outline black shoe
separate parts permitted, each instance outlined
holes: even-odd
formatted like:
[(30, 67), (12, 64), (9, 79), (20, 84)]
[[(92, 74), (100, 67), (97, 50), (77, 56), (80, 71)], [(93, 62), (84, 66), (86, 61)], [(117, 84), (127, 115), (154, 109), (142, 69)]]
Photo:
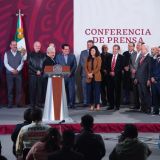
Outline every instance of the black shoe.
[(9, 109), (14, 107), (12, 105), (8, 105), (7, 108), (9, 108)]
[(111, 107), (109, 107), (105, 110), (113, 110), (115, 108), (113, 107), (109, 106)]
[(83, 104), (83, 107), (88, 107), (90, 105), (86, 104)]
[(115, 107), (114, 109), (115, 111), (120, 109), (118, 108), (120, 107)]
[(137, 110), (141, 109), (139, 108), (141, 107), (130, 107), (130, 109)]
[(153, 115), (159, 115), (159, 112), (153, 112)]

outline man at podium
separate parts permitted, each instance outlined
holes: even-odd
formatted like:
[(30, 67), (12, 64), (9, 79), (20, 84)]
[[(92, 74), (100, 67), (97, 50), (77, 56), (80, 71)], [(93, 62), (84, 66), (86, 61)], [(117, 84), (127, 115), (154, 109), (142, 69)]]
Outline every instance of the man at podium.
[[(51, 46), (49, 46), (46, 51), (46, 59), (45, 59), (43, 67), (45, 68), (47, 66), (52, 66), (56, 65), (55, 55), (56, 53), (55, 47)], [(42, 96), (43, 100), (43, 104), (45, 101), (46, 93), (48, 78), (48, 76), (44, 74), (43, 85), (43, 90), (42, 94), (44, 94)]]
[(70, 48), (69, 44), (62, 44), (62, 53), (61, 53), (56, 56), (56, 60), (57, 64), (59, 64), (63, 66), (69, 66), (70, 68), (70, 74), (64, 77), (65, 83), (66, 92), (67, 100), (67, 104), (69, 108), (75, 108), (74, 103), (75, 105), (75, 73), (77, 66), (76, 58), (74, 54), (70, 53)]

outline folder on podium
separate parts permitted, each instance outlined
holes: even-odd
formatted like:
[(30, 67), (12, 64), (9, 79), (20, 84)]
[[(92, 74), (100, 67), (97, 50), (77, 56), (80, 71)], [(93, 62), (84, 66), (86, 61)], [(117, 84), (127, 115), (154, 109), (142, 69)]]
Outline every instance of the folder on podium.
[(67, 104), (65, 87), (64, 80), (64, 76), (68, 76), (66, 75), (70, 74), (70, 67), (68, 66), (54, 65), (56, 66), (46, 66), (44, 70), (44, 75), (45, 73), (48, 77), (48, 81), (46, 95), (44, 108), (42, 121), (48, 123), (59, 123), (63, 121), (64, 122), (69, 123), (74, 121), (69, 117)]

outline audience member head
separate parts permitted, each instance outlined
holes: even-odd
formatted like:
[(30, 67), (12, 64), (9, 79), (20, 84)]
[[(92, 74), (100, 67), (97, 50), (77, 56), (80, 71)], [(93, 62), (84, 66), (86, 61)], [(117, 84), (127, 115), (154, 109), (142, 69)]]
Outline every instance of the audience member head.
[(120, 51), (120, 46), (118, 44), (114, 44), (116, 45), (113, 45), (113, 53), (114, 55), (119, 53)]
[(131, 139), (139, 137), (138, 136), (138, 131), (136, 126), (132, 124), (126, 124), (124, 128), (124, 132), (123, 133), (126, 139), (127, 138), (131, 138)]
[(129, 43), (128, 44), (128, 50), (129, 52), (133, 52), (135, 47), (135, 43), (131, 42)]
[(94, 119), (91, 115), (87, 114), (81, 117), (81, 126), (86, 130), (91, 130), (93, 126), (94, 120)]
[(108, 47), (105, 43), (103, 46), (102, 44), (102, 53), (107, 53), (108, 51)]
[(17, 42), (13, 40), (12, 42), (11, 40), (10, 47), (13, 52), (15, 52), (17, 51)]
[(67, 130), (63, 132), (62, 137), (62, 146), (66, 148), (72, 148), (74, 145), (75, 140), (75, 136), (74, 132), (70, 130)]
[(39, 41), (35, 41), (34, 44), (33, 48), (34, 46), (34, 50), (36, 53), (40, 51), (41, 47), (41, 43)]
[(47, 51), (47, 56), (51, 57), (49, 58), (54, 58), (55, 57), (55, 53), (56, 53), (55, 47), (51, 46), (48, 47), (46, 53)]
[(53, 151), (59, 149), (61, 138), (61, 136), (58, 130), (59, 129), (54, 128), (50, 128), (44, 138), (42, 138), (42, 142), (46, 143), (45, 144), (45, 147), (47, 151)]
[(24, 120), (28, 122), (29, 123), (33, 122), (32, 121), (31, 116), (32, 109), (30, 108), (29, 108), (25, 110), (24, 113)]
[(62, 47), (61, 45), (63, 55), (68, 55), (70, 52), (70, 48), (69, 44), (62, 44)]
[(96, 46), (92, 46), (89, 50), (88, 62), (91, 58), (93, 58), (97, 57), (101, 54), (100, 53), (97, 47)]
[(141, 52), (143, 56), (147, 54), (148, 52), (149, 54), (149, 46), (145, 44), (143, 44), (141, 50)]
[(41, 121), (42, 119), (42, 110), (39, 108), (36, 108), (32, 109), (31, 113), (31, 117), (32, 121), (37, 122)]
[(87, 43), (87, 47), (88, 51), (93, 45), (94, 47), (94, 41), (92, 40), (88, 40)]

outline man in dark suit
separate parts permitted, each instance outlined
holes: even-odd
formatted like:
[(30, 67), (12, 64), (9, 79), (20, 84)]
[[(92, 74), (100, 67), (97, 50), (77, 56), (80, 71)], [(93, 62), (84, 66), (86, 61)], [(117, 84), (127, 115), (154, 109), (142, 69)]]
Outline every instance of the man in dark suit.
[[(52, 66), (56, 65), (55, 55), (56, 53), (55, 46), (54, 48), (52, 43), (49, 44), (51, 45), (47, 48), (47, 52), (45, 60), (43, 64), (43, 68), (45, 68), (45, 66)], [(48, 77), (44, 72), (43, 77), (43, 85), (42, 94), (43, 104), (45, 102), (46, 94), (47, 87), (48, 81)]]
[(136, 52), (132, 53), (130, 59), (130, 68), (132, 81), (133, 91), (134, 105), (135, 106), (130, 109), (140, 109), (139, 93), (138, 89), (138, 85), (134, 83), (135, 77), (135, 75), (137, 71), (138, 66), (141, 56), (141, 47), (143, 43), (139, 42), (138, 42), (136, 46)]
[(94, 120), (92, 116), (90, 115), (83, 115), (85, 116), (81, 117), (81, 125), (82, 129), (81, 133), (77, 135), (75, 145), (75, 150), (83, 154), (86, 160), (100, 160), (104, 157), (106, 152), (104, 143), (102, 138), (101, 135), (93, 133), (93, 124)]
[(159, 51), (156, 56), (156, 60), (155, 58), (152, 58), (151, 67), (151, 81), (152, 85), (151, 86), (152, 96), (153, 110), (153, 114), (155, 115), (159, 115), (160, 99), (160, 46), (159, 49), (158, 47)]
[(106, 109), (108, 110), (113, 110), (111, 109), (119, 110), (120, 106), (121, 94), (121, 85), (122, 75), (122, 71), (124, 67), (123, 62), (123, 56), (119, 54), (120, 50), (120, 46), (118, 45), (114, 45), (113, 48), (113, 53), (111, 57), (110, 58), (108, 63), (106, 63), (106, 69), (109, 74), (109, 80), (108, 84), (109, 88), (109, 104), (110, 104), (109, 108)]
[(138, 82), (139, 96), (140, 94), (141, 107), (141, 111), (146, 113), (150, 113), (151, 111), (151, 101), (150, 84), (150, 80), (151, 76), (150, 78), (151, 66), (151, 58), (149, 54), (149, 47), (145, 44), (142, 45), (141, 53), (142, 55), (138, 65), (137, 71), (135, 76), (135, 80), (134, 81), (136, 85)]
[(67, 99), (67, 103), (70, 108), (74, 108), (75, 100), (75, 73), (77, 66), (76, 58), (74, 54), (70, 53), (70, 46), (67, 44), (62, 44), (62, 53), (57, 55), (56, 57), (56, 61), (58, 65), (59, 64), (63, 66), (69, 66), (70, 68), (70, 74), (68, 75), (64, 78), (65, 82), (66, 93)]
[(80, 72), (82, 85), (83, 97), (83, 105), (86, 106), (87, 106), (87, 100), (88, 102), (87, 97), (87, 89), (86, 78), (85, 67), (85, 63), (87, 59), (89, 54), (89, 50), (94, 44), (93, 40), (88, 40), (87, 43), (87, 49), (82, 51), (80, 55), (79, 65), (80, 67)]
[(31, 52), (28, 57), (29, 75), (29, 91), (30, 103), (31, 107), (36, 107), (34, 106), (42, 107), (42, 101), (43, 103), (42, 94), (43, 74), (43, 64), (45, 59), (45, 55), (40, 51), (41, 49), (41, 43), (37, 41), (35, 42), (34, 43), (34, 51)]
[(131, 43), (128, 43), (128, 51), (127, 51), (123, 53), (124, 59), (124, 66), (123, 81), (123, 103), (127, 105), (128, 104), (130, 104), (130, 92), (132, 88), (131, 74), (129, 66), (130, 62), (130, 59), (131, 55), (135, 53), (134, 49), (135, 45), (133, 42), (129, 42)]
[(111, 57), (111, 53), (108, 53), (108, 47), (107, 45), (103, 45), (102, 47), (101, 60), (102, 58), (101, 73), (102, 78), (101, 85), (101, 97), (102, 105), (105, 106), (107, 105), (108, 97), (109, 93), (108, 86), (109, 82), (108, 84), (109, 72), (108, 74), (106, 68), (105, 64), (108, 63), (109, 58)]

